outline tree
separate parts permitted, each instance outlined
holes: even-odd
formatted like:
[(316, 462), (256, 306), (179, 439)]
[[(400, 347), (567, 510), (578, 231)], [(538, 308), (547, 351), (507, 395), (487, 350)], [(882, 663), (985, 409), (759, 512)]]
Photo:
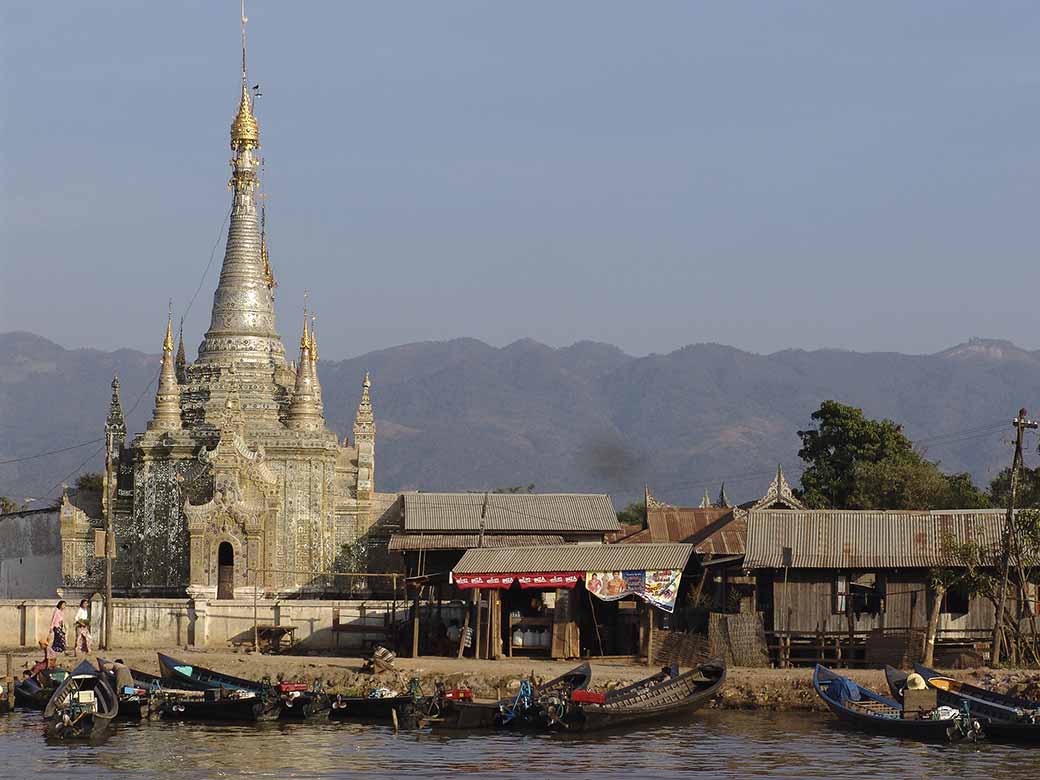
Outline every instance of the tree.
[(0, 496), (0, 514), (16, 512), (20, 510), (20, 505), (15, 501), (5, 496)]
[(858, 508), (854, 502), (858, 467), (887, 461), (892, 465), (911, 460), (915, 454), (911, 443), (902, 432), (901, 426), (890, 420), (875, 421), (865, 417), (860, 409), (829, 400), (823, 402), (818, 410), (812, 413), (811, 418), (818, 423), (816, 428), (797, 432), (803, 443), (798, 456), (809, 465), (801, 477), (803, 503), (816, 508)]
[(647, 527), (647, 508), (645, 502), (635, 502), (628, 505), (623, 509), (617, 512), (617, 518), (622, 525), (638, 525), (643, 528)]
[(982, 508), (989, 506), (989, 497), (975, 486), (968, 473), (945, 475), (937, 462), (930, 461), (914, 450), (912, 442), (903, 434), (901, 426), (890, 420), (871, 420), (863, 415), (862, 410), (827, 400), (811, 417), (819, 423), (817, 429), (799, 432), (803, 445), (798, 455), (810, 465), (803, 474), (801, 497), (806, 504), (815, 508), (919, 510), (933, 509)]
[[(1034, 468), (1022, 467), (1016, 494), (1016, 508), (1040, 508), (1040, 467)], [(993, 506), (1006, 508), (1009, 502), (1010, 494), (1010, 480), (1011, 470), (1009, 466), (1000, 472), (991, 482), (989, 488), (989, 498)]]
[(75, 489), (80, 491), (101, 492), (103, 489), (103, 475), (96, 472), (88, 472), (79, 476), (76, 480), (75, 485)]

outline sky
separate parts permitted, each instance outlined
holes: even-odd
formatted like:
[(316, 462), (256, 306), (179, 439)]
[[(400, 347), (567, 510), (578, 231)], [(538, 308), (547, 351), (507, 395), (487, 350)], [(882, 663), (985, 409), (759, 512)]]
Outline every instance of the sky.
[[(306, 289), (318, 317), (324, 357), (336, 359), (413, 341), (472, 336), (500, 346), (527, 336), (557, 347), (586, 339), (615, 343), (631, 354), (662, 353), (690, 343), (718, 342), (757, 352), (804, 347), (932, 353), (972, 337), (1004, 338), (1038, 349), (1036, 257), (1040, 169), (1040, 5), (1026, 2), (587, 2), (285, 2), (249, 0), (249, 80), (262, 86), (258, 104), (279, 325), (285, 343), (293, 344)], [(31, 330), (69, 347), (159, 349), (170, 297), (192, 353), (206, 329), (224, 244), (222, 224), (230, 203), (228, 130), (240, 93), (238, 0), (169, 2), (7, 0), (0, 19), (0, 331)]]

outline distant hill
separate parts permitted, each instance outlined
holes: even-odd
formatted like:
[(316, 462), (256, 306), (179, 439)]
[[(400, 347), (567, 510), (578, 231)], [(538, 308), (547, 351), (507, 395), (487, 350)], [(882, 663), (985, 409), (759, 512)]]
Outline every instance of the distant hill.
[[(499, 349), (473, 339), (408, 344), (341, 361), (322, 360), (319, 367), (327, 418), (339, 435), (349, 434), (365, 369), (371, 372), (378, 429), (376, 471), (377, 489), (476, 490), (534, 483), (537, 491), (609, 491), (618, 505), (640, 497), (646, 480), (662, 501), (696, 502), (707, 488), (715, 495), (724, 479), (730, 499), (740, 500), (760, 495), (777, 463), (782, 463), (794, 483), (799, 473), (797, 430), (810, 426), (809, 414), (828, 397), (863, 407), (868, 415), (894, 418), (948, 471), (970, 471), (982, 485), (1010, 461), (1009, 420), (1020, 406), (1035, 407), (1040, 388), (1040, 356), (1003, 341), (974, 340), (933, 355), (789, 350), (762, 356), (715, 344), (692, 345), (665, 355), (635, 358), (610, 345), (584, 341), (559, 350), (525, 339)], [(157, 370), (159, 357), (134, 351), (67, 350), (33, 333), (0, 333), (0, 462), (101, 438), (113, 372), (119, 374), (131, 432), (141, 431), (152, 411), (154, 388), (145, 387)], [(104, 463), (92, 445), (42, 458), (0, 466), (0, 494), (20, 498), (45, 494), (86, 460), (84, 468), (98, 470)]]

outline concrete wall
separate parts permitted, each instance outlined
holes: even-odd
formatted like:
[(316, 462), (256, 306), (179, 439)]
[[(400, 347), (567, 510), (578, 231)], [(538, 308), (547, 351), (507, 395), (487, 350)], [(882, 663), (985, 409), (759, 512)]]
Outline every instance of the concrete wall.
[(61, 547), (59, 510), (55, 508), (0, 515), (0, 599), (33, 598), (51, 598), (61, 586)]
[[(160, 648), (187, 647), (225, 648), (235, 644), (252, 645), (255, 606), (252, 600), (216, 601), (193, 601), (185, 599), (114, 599), (113, 642), (114, 647)], [(341, 601), (260, 600), (256, 604), (257, 623), (296, 627), (295, 638), (302, 648), (355, 656), (373, 641), (384, 642), (379, 631), (333, 631), (334, 610), (338, 610), (340, 624), (381, 628), (388, 621), (406, 622), (409, 617), (409, 605), (404, 602), (378, 601)], [(55, 600), (0, 600), (0, 647), (35, 646), (39, 640), (47, 637)], [(103, 633), (103, 602), (96, 597), (91, 601), (92, 633), (96, 648)], [(442, 609), (442, 621), (462, 620), (463, 607), (446, 605)], [(65, 614), (71, 645), (76, 605), (71, 600)]]

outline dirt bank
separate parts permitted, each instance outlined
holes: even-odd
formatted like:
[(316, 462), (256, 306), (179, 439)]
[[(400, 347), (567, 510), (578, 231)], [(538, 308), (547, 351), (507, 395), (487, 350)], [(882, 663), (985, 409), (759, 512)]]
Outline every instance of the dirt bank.
[[(237, 676), (256, 679), (264, 677), (312, 681), (320, 680), (333, 692), (364, 694), (375, 687), (381, 686), (404, 691), (412, 677), (419, 677), (425, 691), (432, 692), (436, 681), (442, 680), (450, 687), (470, 687), (478, 699), (495, 699), (515, 691), (522, 676), (545, 681), (573, 667), (575, 663), (514, 658), (495, 661), (426, 657), (416, 659), (402, 658), (395, 661), (399, 672), (371, 675), (362, 670), (362, 658), (258, 655), (244, 652), (186, 650), (174, 647), (159, 650), (176, 658)], [(727, 685), (710, 706), (722, 709), (819, 710), (825, 709), (814, 693), (811, 682), (811, 668), (787, 669), (736, 668), (728, 669)], [(650, 670), (645, 666), (615, 661), (593, 661), (593, 689), (605, 690), (626, 685), (647, 676)], [(982, 682), (986, 685), (999, 688), (1010, 683), (1040, 677), (1034, 672), (974, 670), (950, 672), (951, 676)], [(109, 658), (121, 658), (132, 667), (158, 674), (156, 650), (116, 649), (104, 654)], [(883, 692), (887, 690), (883, 672), (879, 670), (847, 670), (846, 674), (864, 686)], [(39, 658), (39, 653), (16, 651), (14, 655), (16, 673)], [(71, 657), (60, 657), (59, 664), (70, 669), (77, 661)]]

